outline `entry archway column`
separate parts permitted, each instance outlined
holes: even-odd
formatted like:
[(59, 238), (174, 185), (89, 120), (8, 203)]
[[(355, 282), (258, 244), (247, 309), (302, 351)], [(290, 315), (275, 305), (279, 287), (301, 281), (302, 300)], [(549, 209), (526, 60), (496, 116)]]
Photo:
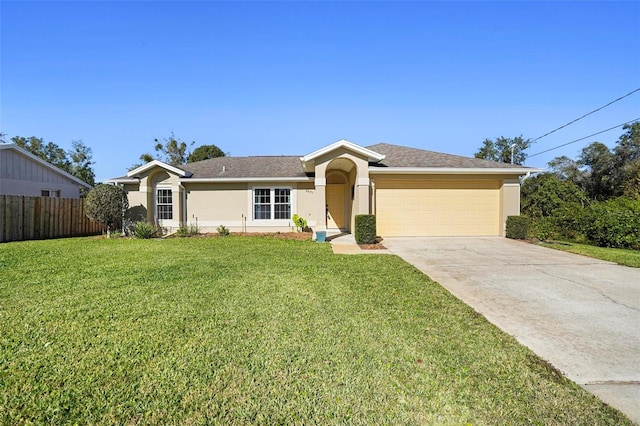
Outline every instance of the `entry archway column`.
[(369, 214), (371, 209), (370, 208), (370, 179), (367, 177), (363, 178), (357, 178), (356, 186), (357, 194), (357, 203), (356, 210), (355, 214)]
[(326, 180), (323, 176), (322, 178), (316, 177), (315, 180), (315, 203), (316, 231), (326, 231)]

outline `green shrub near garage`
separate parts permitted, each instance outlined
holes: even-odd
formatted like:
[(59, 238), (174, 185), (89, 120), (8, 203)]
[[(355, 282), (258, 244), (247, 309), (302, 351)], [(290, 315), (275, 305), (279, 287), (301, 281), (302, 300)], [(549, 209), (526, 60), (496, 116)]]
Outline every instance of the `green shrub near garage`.
[(358, 244), (371, 244), (375, 243), (376, 235), (376, 220), (375, 215), (363, 214), (355, 216), (355, 239)]
[(513, 239), (526, 239), (529, 225), (529, 218), (525, 216), (508, 216), (506, 223), (506, 237)]

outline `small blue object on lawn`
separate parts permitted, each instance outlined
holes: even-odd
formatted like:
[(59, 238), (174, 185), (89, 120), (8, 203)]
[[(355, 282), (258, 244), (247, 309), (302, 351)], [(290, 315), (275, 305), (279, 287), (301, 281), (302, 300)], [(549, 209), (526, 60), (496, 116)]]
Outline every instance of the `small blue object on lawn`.
[(326, 231), (316, 231), (316, 240), (318, 243), (322, 243), (325, 242), (326, 236)]

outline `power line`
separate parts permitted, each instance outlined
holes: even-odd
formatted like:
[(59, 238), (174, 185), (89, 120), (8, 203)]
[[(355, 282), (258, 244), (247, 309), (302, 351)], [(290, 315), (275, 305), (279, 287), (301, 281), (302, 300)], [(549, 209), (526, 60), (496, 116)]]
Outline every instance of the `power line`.
[(557, 146), (531, 155), (528, 155), (527, 158), (533, 157), (553, 150), (575, 143), (606, 132), (614, 129), (640, 120), (640, 118), (635, 118), (637, 119), (631, 120), (626, 122), (598, 132), (592, 134), (563, 144)]
[(574, 123), (586, 117), (607, 107), (614, 103), (619, 101), (627, 97), (636, 92), (640, 91), (640, 87), (610, 102), (605, 105), (594, 110), (578, 118), (573, 120), (568, 123), (553, 130), (543, 135), (531, 140), (531, 143), (536, 142), (536, 141), (549, 135)]

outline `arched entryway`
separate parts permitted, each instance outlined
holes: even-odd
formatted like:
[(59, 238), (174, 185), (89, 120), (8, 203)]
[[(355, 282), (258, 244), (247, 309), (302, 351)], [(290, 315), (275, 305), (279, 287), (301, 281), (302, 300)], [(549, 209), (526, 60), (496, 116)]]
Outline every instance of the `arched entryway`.
[(353, 208), (353, 189), (357, 173), (356, 165), (350, 160), (345, 158), (338, 158), (330, 162), (326, 171), (326, 226), (327, 230), (346, 232), (351, 232), (351, 220)]
[(327, 211), (327, 229), (338, 229), (346, 231), (348, 227), (348, 207), (345, 194), (348, 186), (348, 182), (346, 176), (342, 173), (335, 171), (327, 175), (326, 197)]

